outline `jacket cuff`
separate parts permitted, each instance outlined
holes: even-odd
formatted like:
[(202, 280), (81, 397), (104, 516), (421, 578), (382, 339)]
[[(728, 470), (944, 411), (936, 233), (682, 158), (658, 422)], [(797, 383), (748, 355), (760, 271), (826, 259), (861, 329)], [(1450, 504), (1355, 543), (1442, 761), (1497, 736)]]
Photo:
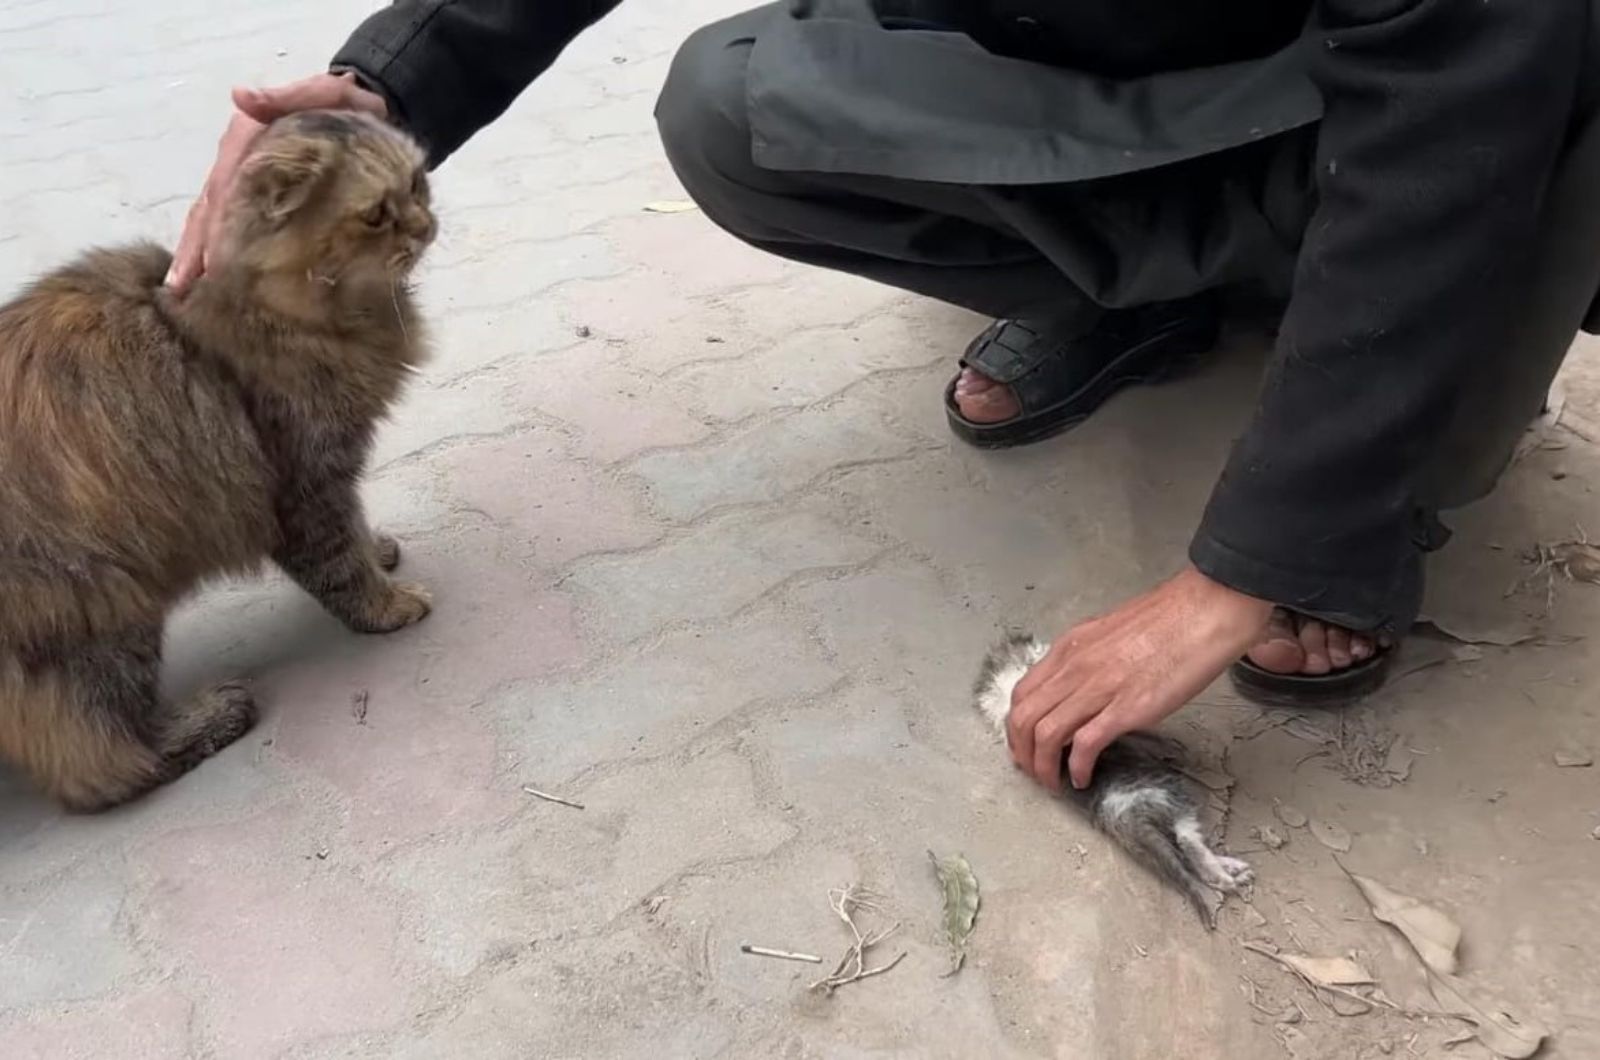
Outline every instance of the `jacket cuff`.
[(374, 40), (358, 31), (335, 55), (329, 66), (331, 73), (352, 73), (362, 87), (384, 97), (390, 123), (410, 134), (423, 148), (429, 160), (430, 168), (437, 166), (456, 144), (443, 149), (430, 125), (430, 115), (417, 102), (417, 94), (411, 91), (413, 78), (404, 60), (381, 46)]
[(329, 72), (335, 75), (351, 75), (359, 87), (378, 96), (384, 100), (386, 111), (386, 121), (405, 130), (406, 126), (399, 101), (389, 89), (372, 75), (360, 68), (346, 63), (335, 62), (329, 65)]

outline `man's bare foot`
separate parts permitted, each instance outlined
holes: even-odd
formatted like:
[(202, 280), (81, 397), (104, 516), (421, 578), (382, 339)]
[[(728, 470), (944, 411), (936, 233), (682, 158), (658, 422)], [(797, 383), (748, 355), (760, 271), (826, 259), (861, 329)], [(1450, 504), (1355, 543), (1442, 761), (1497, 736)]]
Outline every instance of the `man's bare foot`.
[(1262, 640), (1248, 652), (1249, 659), (1265, 670), (1282, 674), (1323, 675), (1345, 669), (1374, 656), (1382, 645), (1377, 637), (1357, 633), (1313, 619), (1299, 617), (1279, 609), (1273, 613), (1269, 627)]

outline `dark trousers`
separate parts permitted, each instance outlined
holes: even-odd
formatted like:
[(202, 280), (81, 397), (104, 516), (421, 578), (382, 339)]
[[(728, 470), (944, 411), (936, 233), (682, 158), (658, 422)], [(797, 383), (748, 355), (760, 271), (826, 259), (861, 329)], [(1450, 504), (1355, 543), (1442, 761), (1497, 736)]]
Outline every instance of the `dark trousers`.
[[(1302, 235), (1316, 205), (1312, 171), (1317, 130), (1313, 125), (1242, 147), (1160, 168), (1071, 184), (988, 186), (931, 183), (849, 174), (775, 171), (754, 164), (745, 75), (753, 42), (774, 11), (766, 7), (704, 28), (691, 37), (678, 54), (657, 108), (666, 153), (687, 190), (714, 222), (754, 246), (800, 262), (841, 270), (993, 316), (1080, 315), (1088, 322), (1104, 309), (1174, 299), (1231, 285), (1249, 285), (1287, 296)], [(1515, 345), (1517, 356), (1483, 356), (1480, 377), (1470, 381), (1429, 490), (1440, 508), (1459, 506), (1488, 494), (1527, 423), (1537, 415), (1553, 378), (1593, 298), (1600, 272), (1600, 137), (1588, 124), (1578, 134), (1548, 199), (1550, 239), (1528, 286), (1527, 308), (1506, 336), (1485, 336), (1485, 342)]]

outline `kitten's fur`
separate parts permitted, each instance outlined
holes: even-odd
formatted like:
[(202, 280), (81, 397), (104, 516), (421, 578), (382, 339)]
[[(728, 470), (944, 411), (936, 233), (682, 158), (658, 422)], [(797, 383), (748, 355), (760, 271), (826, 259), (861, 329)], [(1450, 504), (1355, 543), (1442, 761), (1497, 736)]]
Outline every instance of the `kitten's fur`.
[(226, 682), (183, 702), (162, 702), (158, 682), (164, 618), (177, 601), (207, 578), (253, 571), (269, 557), (355, 631), (388, 632), (421, 620), (430, 608), (425, 590), (389, 579), (399, 548), (367, 530), (356, 491), (375, 427), (424, 353), (422, 328), (403, 283), (435, 232), (421, 152), (411, 140), (374, 119), (347, 113), (309, 112), (275, 122), (254, 147), (224, 213), (223, 258), (181, 301), (162, 286), (171, 256), (151, 244), (97, 251), (44, 278), (0, 310), (0, 756), (18, 765), (68, 808), (91, 812), (121, 803), (181, 774), (245, 733), (257, 717), (246, 687)]
[[(1213, 927), (1224, 894), (1237, 891), (1251, 882), (1254, 874), (1247, 862), (1214, 853), (1204, 839), (1196, 801), (1190, 785), (1173, 764), (1182, 752), (1177, 742), (1144, 733), (1127, 735), (1113, 742), (1099, 756), (1091, 786), (1085, 792), (1066, 787), (1074, 801), (1086, 810), (1094, 825), (1187, 896), (1199, 912), (1207, 927)], [(992, 648), (983, 663), (974, 690), (976, 706), (1000, 736), (1005, 737), (1014, 688), (1031, 667), (1045, 657), (1049, 647), (1029, 635), (1013, 634)]]

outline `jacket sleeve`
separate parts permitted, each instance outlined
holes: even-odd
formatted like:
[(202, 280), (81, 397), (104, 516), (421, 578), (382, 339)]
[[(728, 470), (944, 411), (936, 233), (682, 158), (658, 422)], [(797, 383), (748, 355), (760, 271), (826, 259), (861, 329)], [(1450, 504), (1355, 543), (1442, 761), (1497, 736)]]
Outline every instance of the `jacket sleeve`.
[(1301, 612), (1364, 630), (1390, 629), (1413, 618), (1421, 549), (1433, 520), (1419, 495), (1421, 481), (1475, 358), (1514, 356), (1516, 351), (1485, 348), (1492, 323), (1509, 312), (1510, 281), (1535, 246), (1541, 207), (1572, 118), (1587, 31), (1587, 0), (1321, 0), (1305, 45), (1315, 49), (1311, 72), (1326, 102), (1318, 149), (1319, 203), (1300, 250), (1293, 293), (1253, 419), (1216, 487), (1189, 554), (1197, 568), (1219, 582)]
[(621, 0), (398, 0), (362, 23), (333, 59), (332, 68), (351, 71), (388, 100), (392, 116), (418, 139), (428, 151), (430, 165), (437, 166), (480, 129), (498, 117), (525, 88), (554, 62), (567, 43), (615, 7)]

